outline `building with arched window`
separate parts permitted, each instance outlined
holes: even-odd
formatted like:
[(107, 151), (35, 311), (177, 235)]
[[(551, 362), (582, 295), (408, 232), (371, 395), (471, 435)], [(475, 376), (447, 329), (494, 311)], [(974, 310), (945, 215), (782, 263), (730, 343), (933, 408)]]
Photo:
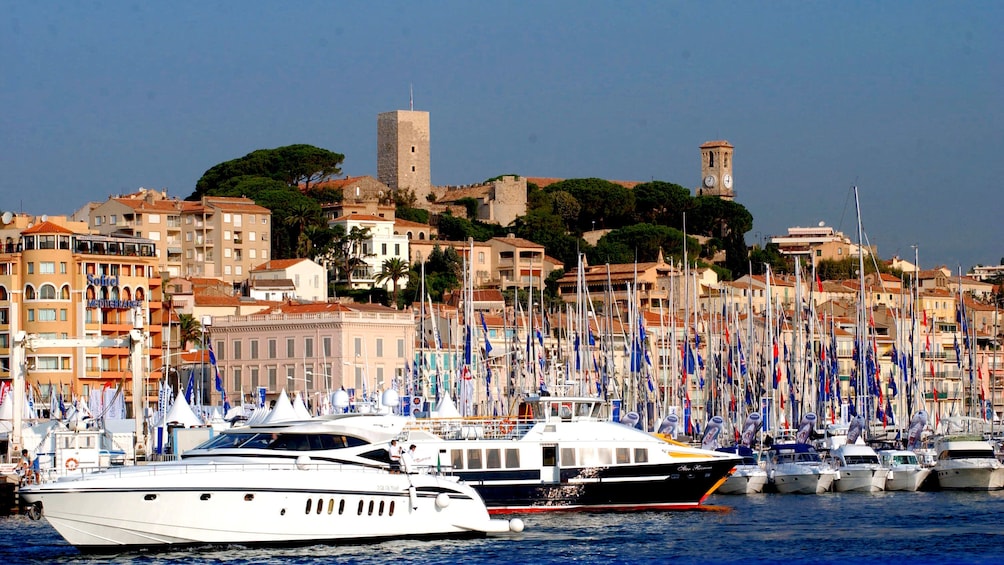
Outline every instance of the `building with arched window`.
[[(90, 234), (85, 222), (68, 221), (65, 217), (36, 217), (19, 214), (0, 226), (0, 241), (9, 242), (0, 249), (0, 380), (11, 379), (10, 350), (13, 337), (20, 331), (46, 338), (114, 338), (126, 336), (134, 326), (134, 311), (141, 312), (151, 339), (147, 346), (153, 368), (160, 367), (162, 335), (161, 283), (154, 241), (144, 238)], [(46, 402), (54, 392), (67, 401), (107, 386), (121, 386), (126, 396), (126, 404), (131, 403), (131, 371), (128, 347), (86, 348), (68, 346), (27, 351), (27, 382), (34, 392), (36, 402)], [(147, 386), (148, 396), (156, 397), (156, 389)], [(145, 367), (144, 374), (150, 375), (150, 367)]]

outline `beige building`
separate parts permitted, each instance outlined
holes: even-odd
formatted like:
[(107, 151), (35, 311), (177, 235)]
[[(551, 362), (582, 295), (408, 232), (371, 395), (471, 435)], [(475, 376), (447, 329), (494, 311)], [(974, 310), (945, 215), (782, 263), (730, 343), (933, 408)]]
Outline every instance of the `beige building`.
[[(657, 311), (662, 308), (669, 312), (671, 308), (681, 308), (682, 284), (682, 275), (676, 268), (665, 262), (660, 254), (658, 261), (633, 264), (583, 265), (584, 272), (581, 277), (588, 290), (589, 298), (594, 303), (606, 303), (608, 295), (611, 294), (616, 305), (621, 311), (627, 311), (629, 304), (629, 287), (637, 295), (636, 306), (642, 310), (652, 310)], [(577, 299), (580, 276), (577, 268), (565, 273), (558, 281), (558, 289), (563, 301), (567, 303), (574, 303)], [(671, 296), (671, 289), (675, 291), (675, 296)]]
[(482, 184), (455, 187), (451, 186), (433, 187), (433, 193), (436, 198), (435, 204), (429, 206), (430, 210), (438, 214), (448, 211), (455, 216), (468, 217), (469, 213), (464, 201), (473, 199), (477, 203), (476, 214), (468, 219), (507, 226), (517, 218), (526, 214), (527, 196), (527, 178), (510, 175)]
[(543, 285), (543, 281), (554, 269), (563, 268), (560, 264), (555, 265), (554, 260), (546, 257), (544, 246), (510, 234), (506, 237), (497, 237), (490, 239), (488, 243), (492, 250), (492, 259), (499, 286), (502, 290), (512, 287), (523, 288), (538, 288)]
[(343, 388), (360, 400), (365, 392), (370, 395), (403, 383), (405, 367), (414, 352), (415, 322), (411, 309), (400, 311), (376, 305), (327, 303), (323, 304), (284, 304), (254, 315), (212, 317), (210, 334), (226, 389), (231, 398), (252, 393), (260, 387), (266, 387), (268, 398), (274, 399), (282, 390), (306, 392), (307, 398), (315, 408), (326, 393)]
[[(162, 337), (161, 327), (166, 321), (161, 301), (162, 291), (154, 242), (144, 238), (90, 234), (82, 222), (71, 222), (64, 217), (4, 216), (0, 238), (4, 243), (0, 256), (0, 377), (11, 379), (10, 349), (13, 336), (20, 330), (44, 338), (118, 338), (127, 336), (134, 326), (134, 312), (139, 312), (150, 335), (148, 351), (152, 368), (160, 365)], [(131, 374), (128, 347), (54, 347), (27, 351), (27, 382), (41, 398), (49, 398), (50, 393), (62, 394), (67, 401), (102, 388), (122, 386), (127, 406), (131, 403)], [(146, 389), (155, 396), (155, 383)]]
[(112, 198), (91, 210), (88, 222), (91, 229), (102, 234), (132, 235), (153, 240), (157, 247), (158, 268), (170, 277), (183, 276), (218, 277), (230, 283), (239, 283), (245, 281), (254, 266), (270, 259), (271, 212), (246, 198), (218, 197), (203, 197), (199, 203), (168, 198), (166, 191), (142, 189), (135, 193)]

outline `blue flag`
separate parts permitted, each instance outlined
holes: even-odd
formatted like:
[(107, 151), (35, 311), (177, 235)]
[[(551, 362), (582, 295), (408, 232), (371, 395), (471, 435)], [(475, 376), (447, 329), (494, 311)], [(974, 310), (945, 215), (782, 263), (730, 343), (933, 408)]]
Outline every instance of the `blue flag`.
[(484, 336), (486, 356), (490, 354), (492, 350), (492, 347), (488, 339), (488, 331), (485, 319), (483, 312), (479, 315), (481, 315), (481, 322)]
[(195, 385), (194, 380), (194, 371), (191, 371), (189, 379), (185, 391), (185, 398), (187, 403), (191, 404)]

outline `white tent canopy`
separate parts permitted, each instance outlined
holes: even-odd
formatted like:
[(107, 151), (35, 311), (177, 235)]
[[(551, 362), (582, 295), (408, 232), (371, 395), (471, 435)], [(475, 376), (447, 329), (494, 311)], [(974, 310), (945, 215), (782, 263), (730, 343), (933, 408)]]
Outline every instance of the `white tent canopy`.
[(186, 427), (194, 427), (203, 425), (203, 422), (196, 415), (187, 402), (183, 393), (179, 391), (178, 395), (174, 403), (164, 419), (164, 424), (171, 423), (179, 423)]

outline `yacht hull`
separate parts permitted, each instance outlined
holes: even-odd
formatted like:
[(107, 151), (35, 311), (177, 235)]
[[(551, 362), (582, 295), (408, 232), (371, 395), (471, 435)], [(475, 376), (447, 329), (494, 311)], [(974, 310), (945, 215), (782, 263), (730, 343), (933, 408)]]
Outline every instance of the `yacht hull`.
[(706, 461), (624, 467), (585, 467), (561, 470), (555, 481), (542, 481), (540, 469), (475, 473), (471, 472), (453, 471), (464, 482), (472, 486), (483, 498), (490, 514), (505, 514), (515, 512), (571, 511), (576, 510), (607, 511), (670, 510), (695, 508), (722, 484), (735, 464), (734, 458)]
[(834, 481), (834, 474), (830, 472), (791, 472), (779, 471), (774, 473), (771, 484), (780, 494), (821, 494), (829, 491)]
[(740, 495), (757, 494), (762, 492), (767, 482), (767, 473), (758, 466), (748, 465), (739, 465), (734, 472), (715, 492), (719, 494), (736, 495)]
[(968, 465), (936, 466), (934, 471), (938, 480), (939, 487), (944, 490), (961, 490), (982, 491), (999, 490), (1004, 489), (1004, 468), (999, 465), (980, 464)]
[(469, 487), (428, 475), (409, 475), (334, 466), (329, 469), (243, 465), (199, 464), (138, 467), (100, 473), (23, 489), (20, 496), (29, 504), (40, 505), (44, 517), (71, 544), (84, 551), (204, 544), (290, 545), (417, 537), (469, 537), (510, 530), (507, 522), (490, 519), (481, 499)]
[(901, 469), (895, 468), (890, 470), (886, 483), (885, 490), (890, 491), (918, 491), (931, 472), (929, 468), (918, 467), (914, 468)]
[(857, 468), (848, 466), (839, 468), (833, 482), (833, 491), (838, 492), (879, 492), (885, 490), (888, 474), (888, 469), (879, 467), (867, 467)]

